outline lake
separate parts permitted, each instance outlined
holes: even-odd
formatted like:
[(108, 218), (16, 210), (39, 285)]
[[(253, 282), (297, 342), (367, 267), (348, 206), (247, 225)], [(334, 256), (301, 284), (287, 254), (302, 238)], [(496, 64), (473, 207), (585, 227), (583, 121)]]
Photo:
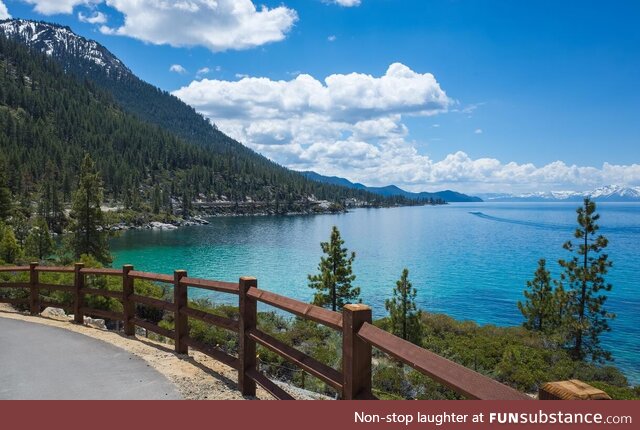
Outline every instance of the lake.
[[(517, 325), (523, 321), (516, 305), (528, 280), (532, 278), (539, 258), (547, 258), (552, 273), (558, 274), (557, 258), (569, 258), (569, 253), (562, 249), (562, 243), (571, 238), (576, 226), (576, 203), (468, 203), (439, 206), (380, 209), (358, 209), (346, 214), (284, 217), (239, 217), (213, 218), (208, 226), (187, 227), (172, 231), (130, 231), (112, 240), (111, 245), (116, 258), (114, 265), (133, 264), (139, 270), (170, 274), (175, 269), (186, 269), (190, 276), (221, 280), (235, 280), (244, 275), (257, 277), (261, 288), (304, 301), (311, 300), (312, 290), (307, 287), (307, 275), (316, 272), (321, 253), (320, 242), (328, 240), (332, 225), (338, 226), (349, 249), (357, 253), (353, 271), (357, 276), (356, 285), (361, 287), (363, 302), (372, 306), (376, 317), (385, 316), (384, 301), (391, 296), (392, 290), (404, 267), (409, 269), (411, 282), (417, 289), (419, 306), (430, 312), (445, 313), (455, 318), (472, 320), (482, 324)], [(614, 287), (607, 304), (608, 309), (618, 315), (605, 339), (606, 346), (614, 352), (615, 362), (633, 382), (640, 383), (640, 301), (637, 289), (639, 285), (640, 203), (603, 203), (599, 205), (601, 232), (611, 240), (607, 250), (614, 265), (607, 279)], [(216, 295), (215, 300), (230, 300)]]

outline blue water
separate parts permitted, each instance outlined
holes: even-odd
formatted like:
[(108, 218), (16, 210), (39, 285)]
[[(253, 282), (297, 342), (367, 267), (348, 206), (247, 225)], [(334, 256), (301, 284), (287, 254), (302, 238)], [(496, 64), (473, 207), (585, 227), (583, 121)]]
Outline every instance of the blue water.
[[(129, 263), (142, 270), (168, 274), (174, 269), (187, 269), (190, 276), (232, 281), (244, 275), (258, 277), (260, 287), (305, 301), (311, 300), (312, 292), (307, 286), (307, 274), (315, 273), (321, 253), (319, 243), (328, 239), (331, 227), (337, 224), (349, 249), (357, 253), (354, 269), (364, 302), (374, 307), (374, 316), (384, 316), (384, 305), (404, 267), (410, 269), (410, 278), (417, 289), (419, 305), (428, 311), (446, 313), (458, 319), (468, 319), (482, 324), (515, 325), (523, 321), (515, 303), (522, 298), (522, 291), (535, 270), (539, 258), (547, 258), (552, 272), (558, 273), (556, 259), (570, 257), (561, 245), (571, 237), (575, 227), (575, 203), (476, 203), (444, 206), (354, 210), (349, 214), (289, 217), (214, 218), (209, 226), (183, 228), (175, 231), (142, 231), (128, 232), (111, 241), (117, 265)], [(633, 382), (640, 383), (640, 301), (637, 289), (639, 285), (640, 204), (628, 203), (599, 204), (601, 230), (610, 240), (608, 252), (614, 264), (607, 279), (614, 287), (606, 306), (619, 316), (612, 324), (613, 331), (605, 336), (605, 344), (614, 354), (616, 362)]]

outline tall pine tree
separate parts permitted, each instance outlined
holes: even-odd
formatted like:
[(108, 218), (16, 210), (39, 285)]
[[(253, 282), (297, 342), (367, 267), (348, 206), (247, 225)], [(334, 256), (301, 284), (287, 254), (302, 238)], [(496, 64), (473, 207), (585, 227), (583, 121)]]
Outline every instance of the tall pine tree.
[(386, 300), (385, 306), (390, 315), (391, 331), (394, 335), (420, 346), (422, 335), (422, 329), (421, 320), (422, 312), (417, 309), (416, 300), (417, 291), (412, 285), (408, 278), (409, 272), (405, 267), (402, 273), (400, 280), (397, 281), (393, 293), (393, 298)]
[(352, 285), (356, 278), (352, 271), (352, 265), (355, 258), (355, 253), (348, 254), (347, 248), (343, 248), (344, 242), (341, 238), (338, 228), (334, 226), (332, 230), (330, 241), (321, 243), (321, 248), (325, 255), (322, 257), (318, 267), (319, 273), (315, 275), (308, 275), (309, 287), (316, 290), (314, 297), (313, 304), (324, 307), (328, 307), (335, 311), (342, 309), (345, 304), (353, 303), (358, 300), (360, 293), (360, 288)]
[(54, 243), (47, 223), (45, 219), (40, 216), (35, 222), (33, 227), (26, 240), (25, 250), (28, 256), (36, 257), (41, 261), (45, 259), (53, 253), (54, 247)]
[(69, 247), (75, 258), (79, 258), (83, 255), (91, 255), (103, 264), (108, 264), (112, 261), (108, 246), (107, 235), (103, 213), (101, 208), (103, 195), (102, 182), (91, 157), (87, 154), (82, 162), (78, 187), (73, 195), (71, 213), (71, 233), (69, 243)]
[(10, 216), (13, 208), (11, 190), (9, 189), (7, 172), (5, 159), (0, 155), (0, 222), (6, 221)]
[(550, 332), (557, 329), (559, 315), (550, 273), (546, 267), (546, 259), (540, 259), (533, 280), (527, 282), (527, 290), (524, 290), (525, 302), (518, 302), (518, 307), (525, 318), (524, 327), (530, 330), (542, 332)]
[(567, 307), (566, 311), (567, 325), (571, 353), (575, 359), (582, 360), (589, 358), (594, 361), (603, 361), (612, 359), (610, 352), (602, 348), (600, 341), (601, 334), (610, 330), (608, 321), (616, 316), (603, 308), (607, 298), (605, 293), (611, 291), (612, 285), (607, 283), (604, 278), (612, 264), (609, 260), (607, 254), (603, 253), (608, 244), (607, 238), (598, 234), (599, 227), (597, 223), (600, 217), (596, 212), (596, 203), (586, 197), (583, 206), (577, 209), (577, 221), (579, 225), (574, 234), (578, 246), (571, 241), (565, 243), (564, 248), (574, 254), (570, 260), (560, 260), (559, 264), (564, 268), (560, 281), (567, 294)]

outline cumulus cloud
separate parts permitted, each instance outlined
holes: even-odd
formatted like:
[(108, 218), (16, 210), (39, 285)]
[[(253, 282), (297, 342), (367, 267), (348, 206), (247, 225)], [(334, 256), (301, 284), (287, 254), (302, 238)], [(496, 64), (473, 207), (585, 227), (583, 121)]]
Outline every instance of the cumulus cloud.
[(325, 0), (325, 3), (334, 4), (345, 7), (355, 7), (360, 5), (361, 4), (361, 0)]
[(478, 135), (483, 134), (483, 129), (481, 129), (479, 128), (475, 130), (474, 133), (475, 135), (476, 133)]
[(472, 158), (464, 152), (454, 152), (440, 160), (435, 160), (417, 149), (418, 145), (411, 139), (404, 119), (409, 116), (424, 117), (457, 110), (457, 104), (447, 96), (433, 75), (418, 73), (399, 63), (390, 66), (384, 75), (377, 77), (356, 73), (330, 76), (321, 81), (304, 73), (289, 81), (276, 81), (266, 78), (244, 77), (237, 81), (207, 80), (195, 81), (173, 93), (216, 123), (221, 130), (274, 160), (296, 170), (314, 170), (324, 174), (341, 176), (371, 185), (386, 185), (394, 183), (415, 191), (427, 189), (453, 188), (470, 192), (493, 191), (530, 191), (557, 189), (585, 189), (605, 184), (640, 185), (640, 165), (625, 166), (605, 164), (599, 168), (570, 165), (557, 161), (540, 167), (525, 163), (503, 162), (494, 158)]
[(107, 17), (104, 13), (97, 11), (92, 15), (88, 16), (81, 12), (78, 13), (78, 17), (79, 21), (91, 24), (105, 24), (107, 21)]
[(333, 35), (329, 35), (331, 36), (328, 36), (327, 40), (330, 42), (335, 42), (337, 40), (337, 36)]
[(154, 44), (165, 44), (178, 47), (191, 46), (203, 46), (215, 52), (233, 49), (237, 50), (253, 48), (269, 43), (283, 40), (296, 21), (298, 16), (294, 10), (281, 6), (270, 9), (263, 5), (259, 10), (251, 0), (184, 0), (176, 2), (164, 0), (106, 0), (106, 4), (124, 14), (124, 25), (114, 28), (104, 26), (100, 29), (104, 33), (131, 37)]
[(189, 72), (183, 66), (178, 64), (173, 64), (169, 69), (170, 72), (181, 74), (185, 74)]
[(10, 19), (11, 17), (11, 16), (8, 11), (5, 4), (4, 4), (2, 0), (0, 0), (0, 20), (3, 19)]
[(72, 14), (75, 7), (82, 5), (94, 5), (102, 2), (102, 0), (22, 0), (26, 3), (34, 5), (34, 11), (44, 15), (65, 14)]

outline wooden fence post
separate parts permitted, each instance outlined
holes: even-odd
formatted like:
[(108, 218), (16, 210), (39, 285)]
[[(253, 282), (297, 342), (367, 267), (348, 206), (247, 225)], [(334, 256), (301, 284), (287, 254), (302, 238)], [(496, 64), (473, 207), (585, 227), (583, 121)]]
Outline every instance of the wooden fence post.
[(188, 306), (188, 287), (180, 283), (181, 279), (187, 276), (187, 272), (184, 270), (176, 270), (174, 273), (174, 304), (175, 308), (174, 317), (175, 349), (177, 354), (188, 354), (188, 345), (183, 341), (184, 337), (188, 337), (189, 333), (188, 316), (182, 310)]
[(257, 279), (249, 277), (241, 277), (239, 283), (239, 357), (238, 380), (239, 389), (244, 396), (256, 396), (256, 384), (254, 380), (247, 375), (247, 371), (256, 370), (256, 343), (248, 337), (248, 332), (257, 327), (257, 304), (256, 300), (248, 296), (247, 292), (252, 287), (257, 288)]
[(134, 294), (134, 279), (129, 276), (129, 272), (133, 271), (134, 267), (131, 265), (123, 265), (123, 307), (124, 329), (125, 335), (130, 336), (135, 335), (135, 326), (132, 320), (135, 316), (135, 303), (129, 297)]
[(84, 288), (84, 274), (80, 272), (84, 267), (84, 263), (76, 263), (74, 266), (75, 279), (74, 284), (74, 319), (75, 323), (80, 324), (84, 324), (84, 316), (82, 311), (84, 300), (84, 294), (81, 292)]
[(362, 304), (349, 304), (344, 306), (343, 311), (343, 349), (342, 353), (343, 369), (343, 388), (342, 399), (347, 400), (352, 400), (360, 398), (371, 398), (372, 376), (372, 349), (371, 345), (358, 337), (357, 333), (365, 322), (372, 323), (372, 313), (370, 307)]
[(39, 282), (39, 273), (35, 270), (40, 263), (34, 262), (30, 264), (30, 312), (32, 315), (36, 315), (40, 313), (39, 290), (37, 286)]

